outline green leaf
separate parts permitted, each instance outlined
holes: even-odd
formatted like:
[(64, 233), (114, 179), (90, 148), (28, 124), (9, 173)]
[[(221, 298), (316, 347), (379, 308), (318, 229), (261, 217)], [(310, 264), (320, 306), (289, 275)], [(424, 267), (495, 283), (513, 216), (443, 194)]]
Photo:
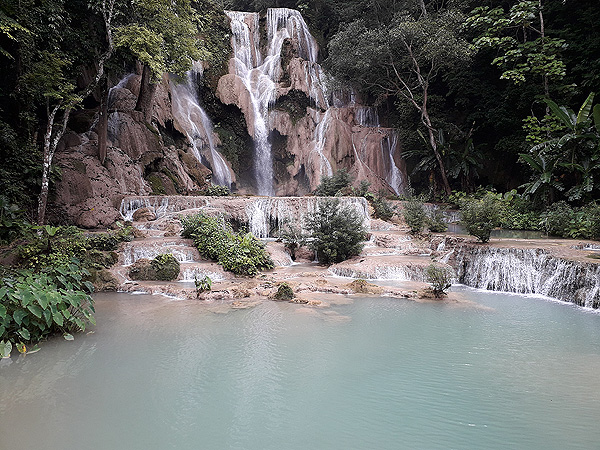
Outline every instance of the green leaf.
[(27, 316), (27, 314), (24, 310), (20, 309), (17, 309), (13, 314), (13, 318), (17, 324), (17, 325), (21, 325), (23, 318)]
[(30, 349), (27, 353), (29, 354), (33, 354), (38, 352), (40, 349), (39, 345), (36, 344), (35, 346)]
[(0, 305), (0, 317), (2, 317), (6, 316), (7, 312), (7, 310), (5, 306), (1, 304)]
[(12, 344), (10, 341), (4, 342), (5, 341), (0, 341), (0, 358), (9, 358), (12, 350)]
[(576, 123), (579, 124), (584, 122), (588, 120), (592, 107), (592, 105), (595, 94), (594, 92), (591, 92), (581, 107), (578, 114)]
[(59, 326), (63, 326), (64, 321), (63, 320), (63, 315), (59, 312), (54, 312), (53, 315), (54, 322)]
[(30, 332), (25, 328), (21, 328), (18, 332), (18, 333), (23, 339), (28, 340), (30, 339)]
[(573, 129), (574, 125), (571, 120), (568, 113), (566, 112), (553, 101), (547, 98), (542, 99), (549, 107), (556, 117), (567, 127)]
[(63, 336), (65, 340), (69, 341), (73, 341), (74, 339), (73, 335), (68, 333), (65, 333)]
[(37, 299), (37, 300), (42, 309), (47, 309), (50, 301), (49, 297), (46, 292), (41, 292)]
[(43, 311), (39, 306), (34, 304), (31, 304), (27, 306), (27, 309), (37, 317), (40, 318), (42, 317)]

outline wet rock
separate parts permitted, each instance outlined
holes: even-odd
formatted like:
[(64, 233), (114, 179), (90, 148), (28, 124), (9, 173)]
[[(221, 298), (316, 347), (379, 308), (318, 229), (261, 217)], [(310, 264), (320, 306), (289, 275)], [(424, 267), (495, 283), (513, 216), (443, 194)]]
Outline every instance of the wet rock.
[(368, 294), (380, 294), (384, 292), (383, 288), (374, 284), (370, 283), (363, 279), (359, 279), (345, 285), (355, 293)]
[(143, 222), (152, 221), (156, 220), (156, 214), (154, 208), (150, 207), (145, 207), (147, 208), (141, 208), (137, 210), (133, 213), (133, 221), (139, 222)]

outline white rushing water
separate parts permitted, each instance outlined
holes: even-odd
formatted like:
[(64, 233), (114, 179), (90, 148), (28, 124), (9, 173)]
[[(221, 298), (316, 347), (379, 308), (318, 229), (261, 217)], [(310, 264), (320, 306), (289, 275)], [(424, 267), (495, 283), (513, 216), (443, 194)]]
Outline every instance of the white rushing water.
[(214, 184), (231, 188), (232, 180), (230, 171), (225, 161), (216, 149), (213, 135), (214, 131), (212, 123), (205, 111), (199, 104), (194, 79), (202, 76), (202, 65), (197, 62), (187, 74), (185, 82), (177, 84), (171, 81), (172, 105), (173, 115), (183, 129), (197, 159), (201, 162), (208, 163), (212, 170), (212, 180)]
[(456, 254), (456, 267), (460, 281), (468, 286), (489, 290), (542, 295), (592, 308), (600, 308), (600, 265), (580, 262), (557, 258), (540, 249), (496, 248), (483, 247), (458, 247)]
[(355, 119), (358, 124), (363, 127), (380, 127), (380, 122), (378, 112), (376, 107), (361, 106), (356, 109)]
[(388, 168), (386, 180), (398, 196), (404, 194), (405, 181), (402, 173), (397, 166), (394, 157), (398, 147), (398, 134), (392, 131), (382, 142), (382, 152), (388, 157)]
[(255, 13), (232, 11), (225, 11), (231, 20), (232, 44), (234, 55), (235, 74), (240, 77), (248, 92), (253, 114), (253, 137), (255, 145), (254, 169), (259, 195), (273, 195), (273, 158), (269, 134), (269, 108), (276, 100), (277, 84), (281, 76), (281, 50), (284, 40), (292, 38), (297, 43), (300, 58), (304, 59), (305, 80), (309, 89), (309, 95), (318, 106), (326, 107), (326, 97), (321, 81), (324, 77), (322, 70), (317, 63), (318, 47), (300, 13), (295, 10), (284, 8), (275, 8), (267, 10), (267, 52), (263, 59), (260, 50), (259, 14)]
[[(249, 230), (258, 238), (266, 238), (278, 233), (288, 224), (302, 228), (308, 214), (314, 213), (321, 202), (325, 201), (325, 197), (274, 197), (270, 198), (257, 198), (247, 204), (245, 210), (248, 221)], [(367, 201), (363, 198), (353, 197), (342, 197), (340, 201), (340, 206), (355, 211), (363, 220), (364, 226), (369, 230), (370, 220)]]

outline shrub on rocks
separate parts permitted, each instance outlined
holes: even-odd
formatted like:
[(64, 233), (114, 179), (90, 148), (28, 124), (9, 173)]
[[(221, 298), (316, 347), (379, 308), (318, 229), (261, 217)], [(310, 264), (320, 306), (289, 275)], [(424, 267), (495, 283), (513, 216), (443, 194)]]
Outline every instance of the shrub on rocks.
[(275, 299), (280, 300), (287, 301), (292, 300), (295, 296), (293, 290), (288, 283), (282, 282), (278, 287), (277, 291), (275, 295)]
[(362, 250), (366, 234), (362, 219), (355, 210), (341, 207), (338, 199), (329, 199), (320, 203), (317, 210), (312, 214), (308, 215), (306, 222), (306, 227), (310, 234), (309, 248), (315, 251), (318, 260), (323, 264), (337, 263), (359, 254)]
[(409, 227), (412, 234), (417, 234), (421, 232), (427, 220), (427, 216), (423, 202), (422, 202), (415, 198), (413, 198), (408, 201), (404, 203), (403, 216), (406, 223)]
[(182, 236), (192, 238), (201, 255), (210, 259), (215, 260), (227, 270), (239, 275), (256, 276), (259, 271), (273, 268), (273, 262), (260, 241), (250, 233), (243, 235), (234, 233), (229, 223), (220, 218), (212, 217), (201, 213), (181, 218), (183, 229)]
[(426, 268), (426, 279), (431, 285), (433, 293), (436, 298), (440, 298), (446, 295), (446, 291), (451, 287), (452, 279), (452, 273), (447, 267), (439, 266), (432, 264)]
[(157, 256), (152, 260), (144, 259), (140, 259), (133, 264), (132, 265), (129, 270), (129, 276), (132, 280), (145, 281), (173, 281), (179, 276), (180, 268), (180, 264), (172, 254), (162, 254)]
[(175, 280), (179, 276), (180, 270), (180, 263), (172, 254), (168, 253), (169, 254), (162, 254), (158, 255), (151, 261), (151, 265), (155, 272), (156, 280), (163, 281), (171, 281)]
[(486, 193), (482, 198), (466, 200), (461, 207), (461, 211), (462, 221), (465, 226), (468, 233), (473, 236), (477, 237), (481, 242), (485, 243), (489, 241), (492, 230), (500, 225), (500, 221), (502, 210), (502, 205), (493, 193)]

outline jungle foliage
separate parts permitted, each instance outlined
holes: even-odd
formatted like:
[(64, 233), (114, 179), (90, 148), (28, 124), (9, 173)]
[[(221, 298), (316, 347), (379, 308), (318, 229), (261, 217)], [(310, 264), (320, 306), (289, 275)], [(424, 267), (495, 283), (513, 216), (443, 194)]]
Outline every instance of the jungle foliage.
[(273, 262), (260, 241), (250, 233), (242, 234), (235, 233), (230, 224), (221, 217), (212, 217), (202, 213), (181, 218), (183, 229), (182, 236), (193, 240), (201, 255), (218, 262), (224, 269), (232, 272), (237, 275), (255, 276), (262, 270), (267, 270), (274, 267)]
[(355, 210), (341, 206), (339, 199), (327, 199), (319, 203), (316, 211), (307, 217), (305, 227), (310, 235), (308, 246), (315, 252), (320, 263), (329, 264), (340, 262), (359, 254), (362, 250), (364, 241), (366, 237), (366, 231), (362, 219)]

